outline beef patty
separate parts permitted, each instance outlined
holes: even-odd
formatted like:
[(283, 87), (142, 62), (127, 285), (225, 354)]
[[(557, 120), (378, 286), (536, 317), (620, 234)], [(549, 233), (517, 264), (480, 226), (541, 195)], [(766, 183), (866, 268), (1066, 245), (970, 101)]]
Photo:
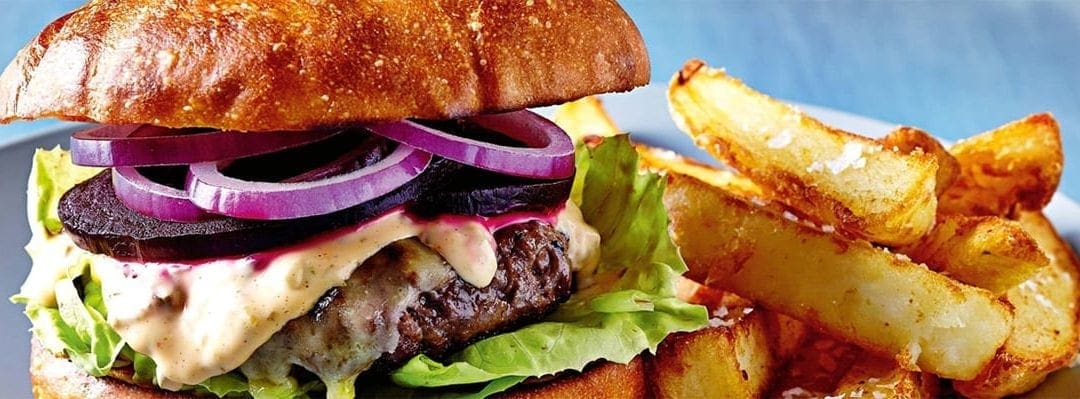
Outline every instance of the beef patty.
[(364, 371), (384, 372), (421, 353), (439, 359), (476, 340), (535, 321), (553, 310), (571, 294), (571, 268), (566, 253), (567, 237), (550, 226), (536, 221), (506, 227), (495, 233), (499, 267), (489, 286), (478, 288), (460, 279), (438, 254), (414, 239), (395, 242), (364, 262), (342, 286), (329, 291), (308, 314), (290, 321), (252, 356), (242, 367), (248, 377), (280, 380), (289, 374), (293, 365), (298, 365), (318, 375), (326, 382), (348, 382)]

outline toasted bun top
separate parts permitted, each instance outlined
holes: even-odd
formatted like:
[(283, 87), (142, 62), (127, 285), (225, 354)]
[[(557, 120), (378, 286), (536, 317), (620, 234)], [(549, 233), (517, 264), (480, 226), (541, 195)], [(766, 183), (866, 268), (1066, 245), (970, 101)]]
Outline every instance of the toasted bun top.
[(45, 117), (113, 123), (148, 123), (171, 127), (206, 127), (237, 130), (305, 129), (310, 127), (413, 117), (439, 119), (557, 103), (600, 92), (624, 91), (648, 82), (649, 64), (643, 41), (634, 24), (614, 0), (361, 0), (262, 1), (258, 0), (94, 0), (52, 23), (21, 51), (0, 77), (0, 122)]

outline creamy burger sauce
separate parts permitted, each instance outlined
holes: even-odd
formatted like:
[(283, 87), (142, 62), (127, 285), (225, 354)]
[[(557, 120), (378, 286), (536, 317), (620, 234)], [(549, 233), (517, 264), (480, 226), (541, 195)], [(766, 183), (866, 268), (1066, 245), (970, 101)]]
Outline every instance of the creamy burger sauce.
[(336, 309), (314, 316), (315, 322), (303, 316), (287, 323), (245, 361), (241, 367), (244, 375), (255, 385), (274, 385), (273, 381), (282, 381), (288, 378), (294, 365), (300, 366), (314, 374), (327, 385), (328, 392), (342, 392), (351, 389), (358, 375), (372, 366), (384, 353), (391, 352), (399, 346), (401, 337), (400, 322), (411, 304), (415, 303), (421, 293), (435, 290), (448, 284), (455, 278), (455, 273), (438, 253), (415, 238), (393, 242), (369, 258), (353, 273), (342, 288), (333, 294), (333, 301), (340, 302)]
[(95, 274), (101, 282), (110, 324), (133, 349), (150, 357), (156, 362), (158, 382), (165, 389), (178, 389), (184, 384), (195, 384), (238, 367), (288, 321), (307, 312), (326, 291), (345, 282), (357, 267), (383, 247), (398, 240), (415, 237), (438, 253), (465, 281), (483, 287), (491, 281), (497, 264), (492, 232), (503, 226), (530, 220), (542, 220), (555, 225), (569, 237), (570, 249), (568, 256), (575, 267), (591, 269), (598, 259), (599, 234), (583, 221), (580, 210), (569, 201), (563, 209), (548, 215), (534, 213), (493, 218), (455, 218), (451, 220), (419, 221), (400, 211), (393, 211), (363, 225), (323, 236), (291, 247), (240, 258), (215, 260), (198, 264), (130, 263), (104, 256), (88, 254)]

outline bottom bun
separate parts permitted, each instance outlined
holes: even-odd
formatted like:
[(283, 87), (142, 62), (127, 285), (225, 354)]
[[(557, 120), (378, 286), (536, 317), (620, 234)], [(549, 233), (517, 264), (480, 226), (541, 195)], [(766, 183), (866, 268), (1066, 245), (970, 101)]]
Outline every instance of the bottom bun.
[(43, 348), (35, 337), (31, 342), (30, 376), (34, 398), (42, 399), (89, 399), (104, 398), (127, 399), (171, 399), (194, 398), (194, 396), (130, 384), (118, 379), (109, 377), (99, 378), (89, 375), (67, 359), (58, 357)]
[(649, 396), (648, 391), (645, 366), (640, 355), (627, 364), (621, 364), (604, 361), (595, 362), (579, 373), (573, 372), (561, 373), (553, 379), (524, 384), (498, 397), (503, 398), (553, 399), (560, 398), (588, 399), (593, 398), (618, 399), (644, 398)]
[[(120, 379), (109, 377), (99, 378), (91, 376), (66, 359), (56, 356), (44, 349), (36, 339), (32, 339), (30, 375), (33, 395), (39, 399), (194, 399), (195, 395), (167, 391), (128, 383)], [(532, 399), (547, 398), (640, 398), (646, 396), (645, 368), (639, 356), (626, 365), (607, 362), (598, 362), (580, 373), (565, 373), (553, 379), (545, 379), (523, 385), (499, 397), (506, 398), (528, 398)]]

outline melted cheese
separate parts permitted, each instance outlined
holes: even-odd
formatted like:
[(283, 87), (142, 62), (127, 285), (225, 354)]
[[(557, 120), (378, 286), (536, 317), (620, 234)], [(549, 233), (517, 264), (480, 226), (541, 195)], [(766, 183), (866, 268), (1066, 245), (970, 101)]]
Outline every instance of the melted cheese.
[[(157, 379), (164, 389), (178, 389), (184, 384), (195, 384), (238, 367), (288, 321), (307, 312), (326, 291), (344, 283), (358, 266), (386, 245), (405, 238), (416, 237), (437, 252), (467, 282), (482, 287), (490, 283), (497, 265), (494, 240), (490, 233), (504, 225), (526, 221), (519, 217), (494, 221), (485, 219), (418, 221), (401, 212), (391, 212), (364, 225), (292, 247), (235, 259), (222, 259), (197, 264), (129, 263), (101, 255), (88, 254), (65, 240), (50, 239), (52, 247), (63, 246), (65, 259), (72, 256), (89, 258), (94, 273), (101, 281), (109, 323), (134, 350), (151, 358), (157, 363)], [(569, 257), (575, 268), (591, 268), (597, 262), (599, 235), (582, 220), (580, 211), (570, 202), (558, 216), (557, 227), (570, 237)], [(39, 287), (52, 286), (60, 272), (72, 264), (41, 256), (45, 251), (32, 251), (36, 267), (43, 272), (33, 273), (24, 285), (24, 295), (34, 295), (30, 300), (49, 301), (52, 295)]]

